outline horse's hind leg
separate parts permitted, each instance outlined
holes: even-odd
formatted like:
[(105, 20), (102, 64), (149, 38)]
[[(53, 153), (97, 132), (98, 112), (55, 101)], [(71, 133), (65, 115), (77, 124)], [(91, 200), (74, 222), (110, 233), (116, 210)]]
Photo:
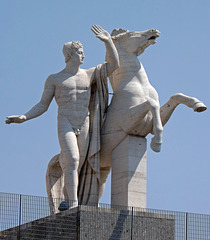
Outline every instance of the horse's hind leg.
[(57, 213), (58, 211), (58, 209), (61, 199), (63, 199), (63, 177), (62, 170), (59, 163), (59, 158), (60, 154), (56, 154), (49, 162), (46, 174), (46, 186), (49, 204), (50, 206), (50, 210), (51, 214)]
[(168, 102), (163, 105), (160, 109), (160, 114), (163, 127), (164, 126), (170, 118), (172, 114), (175, 109), (179, 104), (183, 104), (191, 108), (196, 112), (202, 112), (206, 110), (207, 108), (201, 101), (196, 98), (185, 95), (181, 93), (177, 93), (170, 98)]

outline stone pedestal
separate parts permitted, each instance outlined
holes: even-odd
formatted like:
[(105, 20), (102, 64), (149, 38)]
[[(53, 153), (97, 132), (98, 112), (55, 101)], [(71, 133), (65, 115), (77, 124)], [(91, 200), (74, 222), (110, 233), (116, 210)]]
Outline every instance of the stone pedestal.
[(107, 240), (124, 240), (133, 239), (138, 240), (142, 239), (147, 240), (174, 240), (175, 228), (175, 216), (170, 214), (156, 213), (138, 211), (132, 208), (123, 210), (117, 209), (101, 208), (90, 206), (81, 206), (31, 222), (0, 232), (0, 239), (4, 240), (31, 239), (37, 239), (41, 240), (45, 239), (50, 240), (58, 240), (62, 239), (71, 240), (89, 240), (93, 239), (96, 240), (100, 239)]
[(146, 138), (129, 135), (113, 150), (112, 155), (112, 166), (111, 189), (111, 204), (114, 205), (132, 206), (135, 207), (146, 208), (146, 201), (147, 167), (147, 150)]

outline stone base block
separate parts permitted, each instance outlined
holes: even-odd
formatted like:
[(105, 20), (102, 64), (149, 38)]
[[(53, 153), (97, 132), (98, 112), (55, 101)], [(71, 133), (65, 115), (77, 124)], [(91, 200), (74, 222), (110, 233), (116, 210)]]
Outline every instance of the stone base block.
[(175, 222), (173, 215), (134, 211), (133, 208), (122, 210), (101, 208), (90, 206), (80, 206), (75, 208), (28, 223), (22, 225), (17, 227), (0, 232), (0, 239), (14, 240), (19, 239), (42, 239), (55, 240), (59, 239), (78, 240), (126, 240), (130, 239), (137, 240), (141, 239), (148, 240), (174, 240)]

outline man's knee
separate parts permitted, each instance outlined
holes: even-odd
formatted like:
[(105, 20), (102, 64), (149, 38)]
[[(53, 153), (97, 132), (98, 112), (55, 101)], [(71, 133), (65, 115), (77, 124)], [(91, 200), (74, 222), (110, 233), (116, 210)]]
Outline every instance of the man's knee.
[(77, 170), (79, 166), (79, 156), (72, 156), (70, 157), (72, 158), (66, 159), (66, 168), (69, 170), (67, 171), (71, 170), (69, 171)]

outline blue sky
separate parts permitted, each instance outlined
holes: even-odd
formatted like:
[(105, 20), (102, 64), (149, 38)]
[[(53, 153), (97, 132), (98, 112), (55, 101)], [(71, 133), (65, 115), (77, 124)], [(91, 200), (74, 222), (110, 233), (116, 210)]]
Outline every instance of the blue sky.
[[(1, 157), (0, 180), (0, 192), (19, 193), (29, 195), (46, 196), (45, 185), (45, 173), (49, 159), (60, 151), (57, 136), (56, 122), (57, 108), (54, 100), (46, 113), (40, 117), (20, 125), (4, 125), (5, 116), (16, 114), (23, 114), (39, 101), (43, 88), (45, 80), (49, 74), (57, 72), (64, 68), (64, 59), (62, 53), (62, 46), (66, 41), (79, 40), (83, 43), (86, 58), (82, 67), (89, 68), (103, 62), (105, 57), (105, 48), (102, 42), (96, 38), (90, 29), (93, 24), (101, 25), (105, 29), (110, 32), (115, 28), (126, 28), (130, 30), (138, 31), (155, 28), (161, 32), (161, 36), (155, 45), (148, 48), (138, 59), (143, 63), (151, 83), (158, 91), (161, 105), (165, 103), (173, 93), (181, 92), (198, 98), (210, 107), (210, 81), (209, 77), (210, 49), (209, 45), (210, 39), (210, 2), (206, 0), (178, 0), (174, 1), (160, 0), (134, 0), (96, 1), (38, 0), (34, 1), (22, 0), (0, 0), (0, 26), (1, 32), (0, 43), (0, 80), (1, 84), (0, 93), (0, 135)], [(151, 151), (148, 143), (147, 208), (174, 210), (210, 214), (210, 140), (210, 116), (209, 109), (203, 113), (194, 113), (192, 109), (180, 105), (164, 128), (162, 151), (158, 154)], [(110, 203), (110, 178), (101, 202)], [(151, 136), (147, 136), (149, 144)]]

